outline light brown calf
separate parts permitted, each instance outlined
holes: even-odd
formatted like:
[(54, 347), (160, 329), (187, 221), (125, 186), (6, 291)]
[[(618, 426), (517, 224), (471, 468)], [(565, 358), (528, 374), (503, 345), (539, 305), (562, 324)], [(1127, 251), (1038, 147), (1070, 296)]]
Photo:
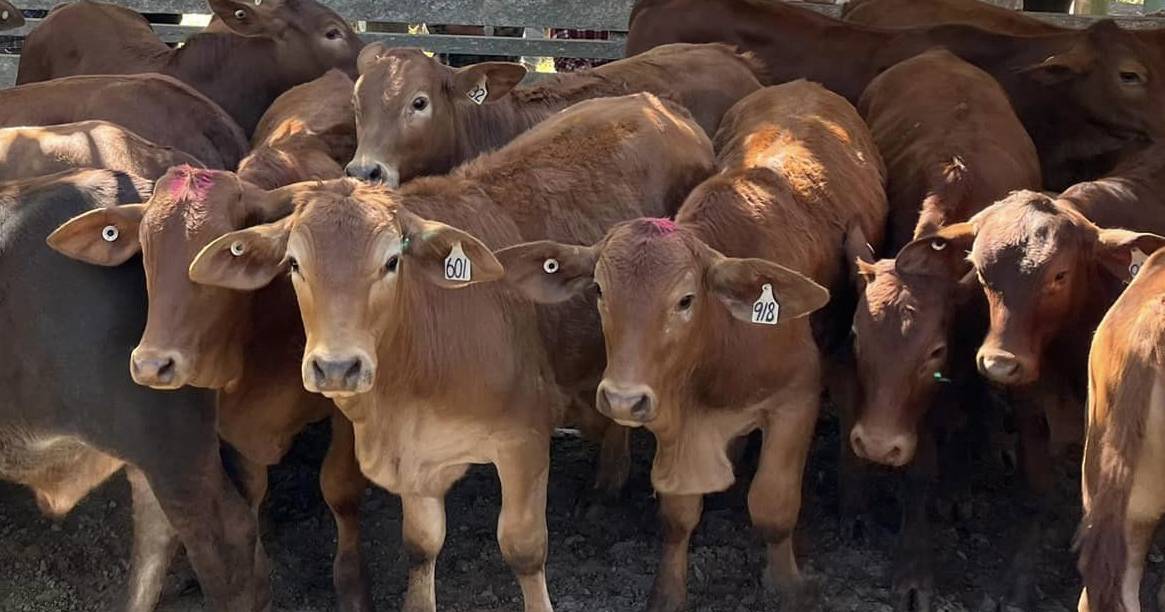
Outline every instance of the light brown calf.
[(373, 482), (403, 496), (405, 545), (411, 565), (404, 610), (435, 611), (434, 567), (445, 536), (444, 494), (472, 463), (495, 464), (503, 486), (498, 536), (503, 556), (518, 577), (528, 612), (550, 610), (543, 568), (547, 544), (545, 516), (549, 434), (569, 403), (593, 390), (602, 365), (600, 331), (588, 301), (538, 310), (493, 281), (503, 272), (490, 251), (530, 237), (586, 242), (596, 240), (613, 223), (643, 214), (668, 214), (696, 181), (712, 172), (711, 148), (706, 136), (683, 110), (647, 94), (583, 102), (545, 122), (499, 151), (482, 157), (447, 176), (413, 181), (397, 193), (342, 179), (296, 197), (297, 211), (281, 221), (227, 234), (206, 247), (189, 268), (195, 282), (246, 290), (259, 288), (289, 268), (307, 333), (302, 369), (304, 387), (331, 397), (354, 424), (360, 468)]
[(688, 542), (701, 514), (703, 494), (727, 489), (735, 478), (726, 451), (731, 441), (758, 428), (765, 433), (760, 465), (749, 492), (749, 513), (769, 548), (766, 578), (790, 592), (801, 583), (791, 539), (800, 508), (802, 474), (817, 415), (822, 383), (820, 357), (807, 315), (824, 306), (830, 295), (821, 285), (846, 282), (841, 250), (847, 226), (855, 223), (879, 239), (886, 211), (882, 171), (872, 140), (852, 105), (818, 85), (800, 81), (755, 92), (730, 109), (716, 138), (721, 172), (694, 189), (673, 221), (645, 218), (617, 225), (603, 239), (586, 248), (543, 240), (498, 251), (508, 282), (540, 301), (564, 300), (594, 284), (601, 291), (598, 305), (606, 341), (607, 367), (596, 398), (599, 410), (622, 425), (647, 427), (657, 440), (651, 483), (659, 494), (664, 543), (661, 563), (647, 610), (674, 612), (685, 608)]
[(389, 49), (375, 42), (361, 51), (355, 95), (357, 114), (358, 149), (347, 171), (350, 176), (394, 186), (417, 176), (443, 173), (480, 153), (499, 148), (544, 119), (574, 103), (593, 98), (647, 92), (672, 99), (686, 107), (709, 135), (714, 133), (724, 112), (741, 98), (759, 88), (763, 69), (751, 56), (739, 54), (726, 45), (669, 45), (590, 70), (560, 74), (532, 88), (516, 87), (527, 71), (520, 63), (488, 62), (453, 70), (415, 49)]
[[(316, 183), (294, 185), (267, 192), (227, 172), (198, 170), (184, 165), (173, 169), (160, 179), (149, 202), (96, 210), (69, 220), (53, 236), (54, 248), (73, 257), (96, 265), (114, 266), (141, 252), (149, 303), (144, 332), (130, 359), (130, 374), (137, 383), (162, 390), (193, 386), (218, 390), (218, 431), (242, 455), (248, 500), (257, 512), (267, 490), (267, 467), (280, 461), (305, 426), (335, 413), (332, 403), (303, 389), (299, 374), (299, 355), (304, 338), (289, 280), (281, 279), (254, 294), (194, 284), (186, 272), (193, 258), (205, 246), (226, 232), (282, 217), (290, 211), (291, 196), (314, 189)], [(371, 610), (369, 588), (359, 549), (359, 501), (367, 485), (355, 462), (351, 424), (340, 414), (332, 418), (332, 438), (320, 477), (324, 498), (336, 518), (338, 537), (333, 576), (341, 611)]]
[(202, 167), (202, 163), (190, 155), (174, 149), (157, 145), (120, 126), (104, 121), (84, 121), (75, 123), (42, 127), (0, 128), (0, 181), (50, 174), (74, 168), (101, 168), (125, 172), (153, 180), (158, 178), (171, 167), (184, 164)]
[[(1093, 338), (1089, 362), (1089, 395), (1087, 439), (1082, 471), (1082, 491), (1085, 511), (1077, 538), (1081, 572), (1086, 586), (1079, 603), (1079, 612), (1141, 612), (1140, 589), (1147, 554), (1158, 524), (1165, 511), (1165, 492), (1161, 485), (1165, 467), (1165, 271), (1165, 254), (1158, 253), (1145, 261), (1136, 278), (1106, 314)], [(1165, 589), (1157, 595), (1161, 604)]]

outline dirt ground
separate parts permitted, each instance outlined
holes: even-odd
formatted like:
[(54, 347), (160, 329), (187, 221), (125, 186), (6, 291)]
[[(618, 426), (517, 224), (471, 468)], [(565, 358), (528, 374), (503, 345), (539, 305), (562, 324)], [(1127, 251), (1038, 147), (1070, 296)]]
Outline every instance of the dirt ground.
[[(28, 491), (0, 484), (0, 612), (120, 610), (128, 567), (130, 522), (128, 486), (120, 475), (85, 500), (73, 513), (57, 524), (40, 516)], [(553, 448), (549, 515), (551, 536), (548, 581), (557, 612), (621, 612), (641, 609), (650, 587), (658, 553), (655, 507), (648, 480), (651, 437), (640, 434), (635, 441), (636, 462), (626, 500), (599, 517), (579, 518), (575, 505), (592, 472), (593, 448), (574, 438), (557, 438)], [(892, 503), (878, 503), (878, 526), (857, 542), (840, 537), (836, 468), (837, 424), (828, 416), (822, 420), (806, 476), (804, 504), (796, 540), (803, 569), (820, 585), (820, 611), (892, 611), (889, 572), (896, 518)], [(274, 565), (273, 588), (277, 610), (306, 611), (332, 610), (330, 568), (335, 536), (331, 517), (318, 492), (316, 475), (327, 437), (325, 425), (306, 431), (289, 458), (272, 472), (272, 487), (264, 514), (264, 540)], [(971, 518), (938, 521), (935, 532), (936, 612), (977, 611), (984, 593), (1006, 574), (1009, 545), (1030, 525), (1017, 480), (992, 467), (976, 468), (970, 495)], [(500, 491), (492, 468), (478, 468), (454, 488), (448, 501), (448, 538), (438, 563), (437, 592), (440, 610), (451, 612), (521, 610), (518, 588), (501, 559), (494, 536)], [(764, 547), (749, 528), (742, 489), (710, 497), (692, 546), (689, 609), (698, 612), (749, 612), (781, 609), (760, 585)], [(379, 490), (369, 492), (364, 503), (364, 542), (378, 610), (398, 609), (406, 572), (400, 545), (400, 504), (396, 497)], [(1068, 477), (1056, 495), (1060, 518), (1046, 527), (1039, 576), (1039, 612), (1074, 611), (1078, 585), (1068, 547), (1079, 511), (1075, 486)], [(201, 598), (188, 566), (179, 559), (171, 573), (160, 611), (187, 612), (201, 609)], [(1154, 550), (1150, 571), (1155, 575), (1162, 557)]]

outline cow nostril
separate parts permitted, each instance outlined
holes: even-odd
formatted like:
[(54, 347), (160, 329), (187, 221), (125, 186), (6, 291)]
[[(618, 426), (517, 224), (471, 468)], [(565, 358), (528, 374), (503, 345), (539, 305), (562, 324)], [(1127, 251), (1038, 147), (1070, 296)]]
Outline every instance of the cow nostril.
[(173, 358), (165, 358), (160, 361), (157, 371), (157, 378), (162, 381), (167, 382), (173, 380), (175, 373), (175, 362)]
[(354, 386), (358, 380), (362, 371), (362, 366), (361, 361), (357, 359), (358, 360), (353, 360), (345, 372), (344, 377), (344, 381)]
[(904, 453), (902, 446), (898, 444), (894, 444), (888, 452), (885, 458), (888, 463), (894, 464), (898, 464), (902, 458)]
[(378, 164), (371, 167), (367, 172), (367, 179), (373, 182), (378, 182), (382, 181), (384, 177), (384, 173), (382, 167)]
[(645, 395), (641, 395), (632, 406), (630, 411), (633, 417), (642, 417), (647, 413), (650, 407), (648, 397)]
[(313, 374), (317, 382), (325, 381), (327, 377), (326, 374), (321, 366), (319, 360), (313, 359), (311, 364), (312, 368)]
[(865, 459), (867, 456), (864, 439), (861, 434), (855, 431), (851, 436), (851, 446), (856, 456)]

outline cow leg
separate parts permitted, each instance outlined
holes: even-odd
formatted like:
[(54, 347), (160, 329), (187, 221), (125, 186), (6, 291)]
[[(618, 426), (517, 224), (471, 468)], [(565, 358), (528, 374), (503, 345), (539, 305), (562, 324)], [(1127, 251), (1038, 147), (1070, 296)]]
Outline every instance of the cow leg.
[(930, 612), (933, 589), (932, 549), (930, 545), (931, 528), (927, 511), (931, 486), (937, 471), (934, 437), (925, 432), (921, 437), (917, 457), (902, 475), (903, 488), (901, 498), (903, 513), (892, 582), (892, 589), (897, 599), (895, 604), (897, 612)]
[(436, 612), (435, 583), (435, 561), (443, 545), (446, 531), (445, 507), (443, 498), (402, 495), (403, 527), (403, 539), (409, 567), (408, 584), (402, 612)]
[(703, 495), (683, 495), (659, 494), (659, 513), (662, 524), (662, 544), (661, 559), (646, 608), (647, 612), (679, 612), (685, 609), (687, 594), (688, 550), (691, 535), (699, 521), (702, 511)]
[(332, 417), (331, 441), (321, 469), (320, 484), (324, 498), (333, 514), (337, 530), (337, 547), (333, 568), (333, 579), (338, 601), (338, 608), (344, 612), (361, 612), (373, 610), (366, 568), (360, 550), (360, 502), (369, 483), (360, 471), (355, 455), (353, 425), (337, 410)]
[(866, 514), (868, 507), (868, 481), (864, 464), (855, 454), (850, 442), (850, 433), (856, 421), (858, 392), (856, 371), (852, 358), (839, 357), (825, 362), (829, 371), (827, 378), (829, 396), (838, 415), (840, 428), (838, 474), (839, 498), (839, 530), (843, 540), (855, 543), (863, 539), (873, 523)]
[(547, 489), (549, 469), (549, 454), (548, 441), (543, 439), (515, 449), (506, 449), (501, 453), (496, 463), (502, 490), (502, 505), (498, 523), (498, 539), (503, 558), (516, 576), (521, 588), (526, 612), (551, 612), (552, 608), (545, 579), (545, 566), (548, 544), (546, 517)]
[[(235, 462), (239, 469), (243, 493), (255, 519), (256, 529), (262, 524), (260, 510), (268, 490), (268, 466), (260, 462), (252, 461), (240, 453), (236, 453)], [(262, 543), (261, 537), (256, 536), (255, 541), (254, 576), (270, 576), (270, 563)]]
[(126, 466), (126, 473), (132, 492), (134, 538), (128, 601), (126, 608), (129, 612), (152, 612), (157, 604), (171, 560), (178, 547), (178, 537), (166, 517), (145, 476), (136, 467)]
[(791, 600), (799, 603), (785, 606), (790, 609), (808, 609), (804, 598), (808, 595), (794, 555), (792, 536), (800, 512), (803, 474), (818, 414), (819, 394), (812, 388), (806, 393), (796, 395), (771, 409), (763, 431), (764, 437), (758, 469), (749, 490), (748, 503), (751, 520), (767, 545), (767, 566), (764, 577), (766, 586), (778, 590), (787, 601)]

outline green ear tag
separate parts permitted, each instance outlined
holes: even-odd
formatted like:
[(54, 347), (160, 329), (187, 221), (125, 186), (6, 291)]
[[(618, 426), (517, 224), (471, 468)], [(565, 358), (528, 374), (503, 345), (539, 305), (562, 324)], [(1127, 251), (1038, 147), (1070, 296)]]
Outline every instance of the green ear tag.
[(410, 239), (408, 236), (402, 237), (401, 245), (401, 249), (402, 253), (406, 251), (409, 247)]
[(950, 383), (952, 381), (949, 379), (944, 377), (941, 371), (937, 371), (933, 374), (933, 378), (938, 382), (946, 383)]

